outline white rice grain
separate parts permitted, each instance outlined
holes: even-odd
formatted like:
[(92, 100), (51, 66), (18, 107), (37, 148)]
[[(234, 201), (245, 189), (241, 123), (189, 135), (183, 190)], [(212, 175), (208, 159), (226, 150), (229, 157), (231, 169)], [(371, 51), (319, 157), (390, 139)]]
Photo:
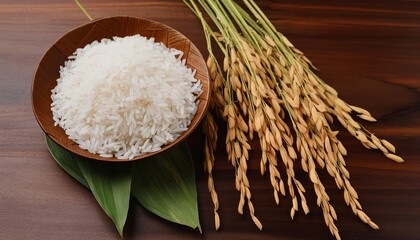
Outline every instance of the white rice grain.
[(169, 49), (160, 43), (155, 43), (153, 38), (148, 39), (138, 35), (128, 37), (98, 40), (82, 48), (78, 49), (60, 69), (60, 77), (57, 81), (57, 85), (52, 91), (52, 102), (51, 107), (55, 124), (63, 128), (70, 139), (78, 143), (80, 147), (103, 157), (116, 157), (120, 159), (131, 159), (144, 153), (158, 151), (163, 146), (173, 141), (185, 131), (189, 125), (197, 110), (198, 103), (197, 96), (202, 93), (201, 82), (195, 79), (196, 70), (189, 69), (182, 58), (183, 52), (176, 49)]

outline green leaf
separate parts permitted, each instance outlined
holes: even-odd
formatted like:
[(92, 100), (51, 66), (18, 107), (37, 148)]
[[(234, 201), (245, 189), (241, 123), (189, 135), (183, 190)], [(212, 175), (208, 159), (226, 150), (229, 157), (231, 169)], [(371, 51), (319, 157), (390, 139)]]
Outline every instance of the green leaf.
[(194, 229), (198, 227), (201, 233), (198, 213), (197, 196), (195, 181), (195, 173), (191, 155), (187, 143), (184, 141), (179, 144), (161, 153), (143, 160), (136, 161), (133, 165), (133, 176), (132, 193), (145, 208), (163, 218), (176, 223), (188, 226)]
[(79, 182), (86, 187), (89, 188), (88, 184), (85, 179), (78, 165), (77, 160), (77, 156), (76, 156), (70, 152), (64, 149), (54, 142), (51, 138), (46, 135), (45, 137), (47, 145), (48, 148), (52, 156), (59, 165), (69, 174)]
[(91, 190), (97, 201), (105, 212), (113, 221), (121, 237), (128, 213), (129, 206), (130, 190), (133, 194), (145, 208), (163, 218), (173, 222), (201, 230), (198, 214), (197, 197), (194, 167), (190, 151), (185, 141), (155, 156), (132, 163), (121, 163), (101, 162), (87, 159), (72, 153), (61, 147), (46, 135), (47, 146), (52, 156), (62, 168), (83, 185)]
[(92, 192), (97, 201), (105, 212), (113, 221), (120, 235), (123, 236), (123, 230), (127, 217), (129, 206), (131, 183), (132, 178), (131, 175), (131, 163), (127, 163), (101, 162), (93, 160), (79, 158), (78, 165)]
[(121, 237), (123, 233), (123, 228), (125, 224), (128, 212), (131, 186), (131, 163), (115, 163), (101, 162), (85, 158), (72, 153), (61, 147), (46, 135), (46, 140), (49, 151), (58, 164), (68, 173), (83, 185), (91, 190), (97, 201), (105, 212), (113, 221)]

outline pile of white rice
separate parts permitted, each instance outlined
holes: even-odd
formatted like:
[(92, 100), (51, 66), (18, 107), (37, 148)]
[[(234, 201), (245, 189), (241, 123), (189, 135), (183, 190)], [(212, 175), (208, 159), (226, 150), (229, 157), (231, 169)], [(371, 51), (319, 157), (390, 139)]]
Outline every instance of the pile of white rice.
[(78, 49), (60, 69), (60, 77), (57, 81), (57, 85), (52, 91), (52, 102), (51, 107), (55, 124), (63, 128), (70, 139), (79, 144), (81, 148), (104, 157), (116, 157), (120, 159), (131, 159), (143, 153), (153, 152), (158, 150), (164, 145), (172, 142), (186, 130), (196, 112), (198, 104), (197, 98), (201, 91), (201, 82), (195, 79), (195, 72), (185, 65), (185, 60), (181, 60), (183, 53), (175, 49), (170, 49), (160, 43), (155, 43), (153, 38), (148, 39), (138, 35), (123, 38), (103, 39), (99, 42), (95, 41), (82, 49)]

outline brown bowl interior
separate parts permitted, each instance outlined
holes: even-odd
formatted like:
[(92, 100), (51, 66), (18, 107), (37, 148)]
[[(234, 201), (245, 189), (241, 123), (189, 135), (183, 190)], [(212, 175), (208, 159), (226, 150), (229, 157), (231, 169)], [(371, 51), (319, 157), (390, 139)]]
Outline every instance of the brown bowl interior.
[(173, 29), (163, 24), (148, 20), (133, 17), (119, 16), (114, 17), (99, 19), (77, 28), (69, 32), (59, 39), (45, 54), (42, 59), (34, 76), (32, 88), (32, 96), (33, 110), (36, 118), (43, 131), (58, 144), (68, 150), (79, 155), (92, 159), (106, 161), (129, 161), (112, 158), (104, 158), (80, 148), (77, 143), (69, 139), (62, 128), (54, 125), (50, 106), (52, 102), (51, 97), (51, 90), (57, 85), (56, 81), (59, 76), (59, 69), (67, 59), (77, 48), (81, 48), (95, 40), (100, 40), (104, 38), (111, 38), (115, 36), (123, 37), (138, 34), (147, 37), (154, 37), (156, 42), (161, 42), (170, 48), (175, 48), (184, 52), (184, 57), (189, 68), (197, 69), (196, 78), (200, 80), (202, 84), (203, 93), (199, 96), (199, 103), (197, 112), (187, 130), (173, 142), (162, 147), (160, 151), (144, 154), (137, 157), (131, 160), (138, 160), (155, 154), (163, 151), (183, 140), (194, 130), (202, 118), (208, 106), (209, 92), (209, 78), (205, 61), (197, 48), (190, 40), (180, 33)]

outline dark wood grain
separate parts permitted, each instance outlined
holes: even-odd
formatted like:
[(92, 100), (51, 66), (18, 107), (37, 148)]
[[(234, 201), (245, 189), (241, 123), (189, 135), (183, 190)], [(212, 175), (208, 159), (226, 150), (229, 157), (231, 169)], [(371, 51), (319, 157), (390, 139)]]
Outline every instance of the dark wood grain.
[[(366, 125), (370, 130), (394, 143), (406, 163), (397, 165), (376, 152), (367, 150), (342, 130), (340, 138), (348, 150), (347, 163), (353, 185), (357, 189), (365, 211), (381, 228), (375, 232), (356, 218), (345, 204), (341, 193), (327, 174), (321, 175), (339, 216), (338, 226), (343, 239), (419, 239), (420, 205), (420, 96), (420, 1), (363, 0), (345, 1), (309, 1), (297, 0), (272, 1), (260, 0), (262, 8), (284, 34), (311, 59), (320, 70), (319, 75), (337, 90), (347, 102), (369, 109), (379, 122)], [(44, 53), (61, 35), (88, 21), (72, 1), (46, 0), (33, 1), (23, 0), (8, 1), (0, 0), (0, 209), (0, 239), (120, 239), (111, 222), (103, 213), (89, 192), (68, 176), (50, 157), (45, 145), (43, 133), (33, 115), (31, 107), (31, 81), (36, 68)], [(307, 217), (299, 212), (293, 221), (289, 218), (290, 199), (281, 197), (279, 206), (275, 206), (268, 176), (261, 177), (258, 170), (259, 151), (252, 151), (249, 174), (256, 213), (265, 226), (260, 233), (247, 214), (240, 216), (236, 211), (239, 196), (234, 187), (234, 173), (226, 158), (222, 140), (219, 145), (215, 174), (216, 186), (220, 197), (222, 226), (217, 233), (213, 227), (212, 205), (207, 189), (205, 175), (198, 168), (197, 175), (200, 215), (204, 232), (202, 236), (196, 231), (166, 222), (145, 211), (133, 201), (125, 231), (125, 239), (333, 239), (326, 228), (312, 188), (304, 173), (298, 169), (296, 173), (308, 190), (307, 197), (311, 211)], [(85, 1), (85, 6), (95, 18), (119, 15), (137, 16), (162, 22), (182, 32), (205, 54), (206, 48), (200, 25), (193, 14), (179, 1), (158, 1), (136, 0), (131, 1), (93, 0)]]
[[(114, 16), (96, 20), (76, 28), (67, 33), (51, 46), (47, 51), (40, 62), (35, 74), (32, 85), (32, 101), (34, 114), (39, 124), (46, 134), (54, 141), (64, 148), (78, 155), (92, 159), (103, 161), (132, 161), (146, 158), (164, 151), (184, 140), (193, 132), (200, 122), (204, 115), (209, 104), (209, 76), (205, 61), (197, 48), (191, 41), (178, 31), (163, 24), (158, 22), (135, 17), (121, 16)], [(52, 101), (51, 96), (51, 92), (57, 85), (57, 80), (60, 76), (59, 69), (78, 48), (82, 48), (95, 41), (100, 41), (105, 38), (110, 40), (114, 37), (124, 37), (136, 35), (137, 34), (149, 38), (154, 38), (155, 42), (163, 43), (166, 47), (178, 49), (183, 52), (182, 58), (186, 60), (186, 65), (190, 68), (196, 70), (195, 78), (201, 82), (202, 86), (202, 93), (197, 97), (198, 104), (196, 113), (192, 119), (188, 129), (181, 134), (176, 140), (164, 146), (159, 150), (154, 152), (142, 154), (130, 160), (128, 159), (106, 158), (90, 152), (79, 147), (77, 143), (71, 140), (62, 128), (55, 125), (51, 108)]]

